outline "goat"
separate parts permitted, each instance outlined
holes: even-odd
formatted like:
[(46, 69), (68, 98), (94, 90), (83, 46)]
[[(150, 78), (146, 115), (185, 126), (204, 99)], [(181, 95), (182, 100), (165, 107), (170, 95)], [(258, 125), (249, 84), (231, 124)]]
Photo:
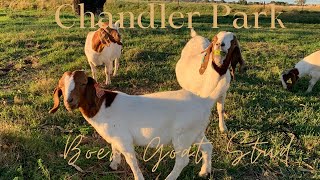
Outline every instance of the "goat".
[[(305, 93), (310, 93), (316, 83), (320, 78), (320, 50), (311, 54), (300, 61), (296, 64), (294, 68), (282, 73), (280, 77), (282, 84), (285, 89), (292, 90), (293, 87), (296, 83), (299, 78), (307, 75), (311, 76), (311, 80), (310, 80), (308, 88)], [(291, 83), (288, 82), (288, 80), (291, 80)]]
[(96, 31), (89, 32), (86, 39), (85, 48), (85, 52), (88, 61), (91, 68), (93, 78), (96, 79), (96, 67), (105, 63), (106, 85), (111, 83), (110, 77), (112, 72), (113, 66), (113, 61), (115, 61), (114, 70), (113, 76), (115, 76), (119, 67), (119, 59), (121, 54), (122, 48), (121, 36), (119, 33), (119, 20), (111, 27), (107, 24), (103, 24), (101, 28)]
[[(193, 144), (202, 141), (205, 143), (199, 147), (202, 153), (202, 166), (198, 176), (205, 176), (211, 172), (211, 163), (212, 147), (205, 135), (205, 131), (208, 124), (212, 105), (216, 102), (221, 103), (223, 98), (229, 87), (231, 78), (229, 73), (221, 77), (216, 88), (213, 91), (208, 98), (202, 98), (190, 92), (183, 89), (176, 91), (172, 91), (143, 95), (129, 95), (120, 92), (106, 91), (98, 87), (96, 82), (93, 78), (89, 77), (82, 71), (64, 72), (54, 92), (54, 107), (48, 112), (52, 113), (56, 112), (59, 107), (59, 97), (63, 95), (65, 108), (69, 111), (79, 108), (83, 116), (112, 147), (112, 161), (110, 165), (112, 169), (116, 170), (121, 160), (121, 154), (124, 156), (134, 175), (135, 180), (142, 180), (144, 178), (139, 168), (134, 149), (134, 145), (156, 147), (156, 144), (148, 144), (153, 138), (160, 138), (160, 144), (172, 144), (176, 153), (175, 165), (173, 169), (166, 179), (168, 180), (177, 179), (182, 170), (189, 163), (189, 157), (178, 153), (188, 148)], [(219, 122), (220, 126), (225, 126), (225, 122)]]
[[(222, 75), (226, 73), (231, 63), (232, 68), (231, 73), (234, 79), (234, 74), (237, 63), (240, 63), (240, 70), (244, 70), (244, 61), (241, 54), (239, 44), (236, 37), (233, 33), (222, 31), (213, 37), (211, 44), (208, 39), (198, 35), (192, 28), (191, 31), (191, 39), (187, 43), (183, 49), (179, 60), (176, 65), (176, 73), (177, 79), (181, 87), (198, 95), (205, 98), (214, 90)], [(207, 68), (208, 64), (212, 64), (211, 68)]]

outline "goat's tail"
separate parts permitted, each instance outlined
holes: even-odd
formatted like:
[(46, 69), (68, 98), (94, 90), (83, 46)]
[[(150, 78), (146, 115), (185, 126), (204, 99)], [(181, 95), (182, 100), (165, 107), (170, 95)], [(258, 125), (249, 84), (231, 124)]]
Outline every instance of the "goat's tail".
[(192, 27), (191, 30), (190, 34), (192, 38), (196, 36), (197, 36), (197, 33), (196, 32)]

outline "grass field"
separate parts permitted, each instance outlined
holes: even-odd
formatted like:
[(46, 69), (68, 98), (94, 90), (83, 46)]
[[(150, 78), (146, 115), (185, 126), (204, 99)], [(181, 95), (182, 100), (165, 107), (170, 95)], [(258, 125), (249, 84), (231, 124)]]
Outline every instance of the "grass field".
[[(241, 43), (243, 54), (248, 66), (246, 73), (236, 75), (237, 80), (232, 82), (227, 96), (226, 109), (229, 116), (226, 122), (229, 130), (229, 135), (221, 134), (218, 129), (216, 108), (213, 107), (212, 116), (207, 131), (207, 136), (214, 146), (212, 163), (213, 169), (210, 179), (320, 179), (320, 104), (319, 100), (320, 84), (316, 85), (312, 93), (305, 94), (309, 79), (302, 78), (292, 92), (284, 91), (278, 78), (282, 71), (291, 67), (304, 56), (320, 49), (320, 7), (299, 11), (302, 9), (284, 8), (285, 12), (280, 17), (287, 28), (270, 29), (270, 16), (260, 18), (261, 29), (236, 29), (232, 27), (233, 15), (219, 19), (220, 29), (212, 29), (212, 8), (210, 4), (183, 3), (178, 8), (176, 3), (166, 3), (167, 16), (174, 11), (186, 12), (197, 11), (201, 12), (201, 17), (194, 19), (194, 26), (197, 33), (210, 39), (218, 32), (224, 30), (236, 33)], [(123, 159), (119, 171), (111, 171), (108, 167), (110, 163), (108, 157), (101, 160), (94, 156), (88, 160), (85, 155), (87, 150), (96, 151), (103, 147), (107, 152), (110, 148), (84, 119), (79, 112), (69, 113), (62, 107), (55, 115), (47, 114), (53, 104), (52, 95), (53, 90), (64, 71), (82, 69), (91, 74), (83, 49), (86, 35), (90, 29), (81, 29), (77, 27), (66, 30), (57, 26), (54, 19), (55, 7), (40, 9), (27, 6), (27, 8), (11, 9), (7, 7), (0, 10), (0, 160), (0, 179), (134, 179), (130, 169)], [(179, 89), (174, 70), (182, 49), (190, 37), (186, 26), (178, 30), (170, 28), (164, 29), (124, 29), (120, 31), (123, 37), (124, 51), (120, 63), (119, 75), (113, 79), (109, 89), (121, 91), (131, 94), (140, 94)], [(164, 179), (173, 168), (174, 160), (167, 158), (162, 160), (157, 170), (152, 173), (152, 168), (157, 161), (157, 157), (148, 162), (143, 161), (144, 148), (136, 147), (140, 167), (146, 179)], [(229, 147), (230, 151), (240, 150), (244, 153), (249, 152), (237, 165), (231, 165), (240, 154), (227, 152), (229, 137), (241, 131), (251, 134), (244, 142), (256, 141), (259, 137), (259, 142), (269, 142), (258, 146), (260, 149), (277, 154), (272, 157), (260, 155), (256, 150), (252, 159), (258, 157), (255, 163), (251, 159), (252, 145), (232, 143)], [(68, 164), (68, 160), (76, 153), (70, 152), (67, 159), (63, 158), (66, 142), (70, 135), (72, 140), (80, 134), (85, 137), (79, 147), (82, 151), (76, 164), (85, 172), (79, 171)], [(118, 12), (131, 11), (136, 15), (146, 10), (147, 3), (126, 3), (121, 1), (109, 3), (104, 10), (114, 14)], [(195, 158), (191, 158), (190, 163), (180, 175), (180, 179), (196, 179), (201, 166), (195, 163)], [(264, 9), (259, 6), (250, 6), (228, 5), (235, 11), (256, 12)], [(68, 11), (62, 20), (66, 22), (76, 21), (76, 26), (79, 26), (78, 18)], [(104, 81), (103, 71), (100, 67), (99, 80)], [(290, 145), (290, 138), (292, 134), (297, 135)], [(156, 13), (156, 23), (159, 23), (159, 13)], [(287, 147), (288, 156), (282, 151), (285, 147)], [(253, 24), (253, 19), (250, 15), (249, 24)], [(282, 161), (287, 157), (287, 164)], [(171, 151), (169, 146), (166, 151)], [(238, 143), (242, 140), (238, 137)]]

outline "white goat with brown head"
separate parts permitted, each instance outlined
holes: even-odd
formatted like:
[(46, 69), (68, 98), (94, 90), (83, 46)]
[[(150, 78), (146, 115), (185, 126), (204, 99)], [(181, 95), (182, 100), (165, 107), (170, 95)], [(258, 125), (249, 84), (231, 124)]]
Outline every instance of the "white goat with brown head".
[(93, 78), (97, 81), (96, 74), (96, 66), (103, 65), (104, 63), (105, 67), (106, 80), (105, 84), (111, 84), (111, 76), (113, 68), (113, 62), (114, 60), (114, 69), (113, 76), (115, 76), (119, 67), (119, 59), (121, 55), (122, 47), (121, 36), (119, 32), (119, 20), (114, 25), (110, 25), (107, 23), (101, 24), (101, 28), (96, 31), (89, 32), (86, 39), (85, 48), (85, 52), (88, 61), (91, 68)]
[[(144, 179), (142, 174), (139, 168), (134, 149), (134, 145), (154, 147), (157, 147), (158, 143), (152, 140), (158, 137), (160, 145), (172, 144), (176, 154), (175, 164), (173, 169), (166, 179), (171, 180), (177, 179), (182, 170), (189, 163), (189, 156), (182, 153), (186, 150), (193, 144), (202, 142), (199, 148), (202, 153), (202, 166), (199, 175), (204, 177), (211, 172), (211, 163), (212, 147), (205, 135), (205, 131), (209, 122), (212, 105), (224, 96), (228, 90), (231, 77), (228, 73), (220, 78), (217, 86), (213, 91), (208, 98), (201, 98), (186, 90), (170, 91), (138, 96), (125, 94), (120, 92), (105, 91), (99, 88), (95, 80), (88, 76), (82, 71), (76, 71), (72, 72), (65, 72), (61, 78), (54, 92), (54, 107), (50, 110), (50, 114), (56, 112), (59, 106), (59, 97), (63, 94), (65, 107), (70, 111), (79, 108), (83, 116), (112, 147), (112, 161), (110, 165), (112, 169), (116, 170), (121, 161), (121, 154), (124, 156), (132, 171), (136, 180), (140, 180)], [(225, 126), (224, 122), (220, 123)]]

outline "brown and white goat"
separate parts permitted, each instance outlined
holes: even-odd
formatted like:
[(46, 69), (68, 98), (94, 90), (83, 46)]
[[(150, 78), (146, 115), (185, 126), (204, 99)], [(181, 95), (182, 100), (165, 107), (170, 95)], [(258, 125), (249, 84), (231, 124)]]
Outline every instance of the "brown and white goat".
[[(312, 91), (313, 88), (316, 83), (320, 78), (320, 50), (311, 54), (300, 61), (296, 64), (294, 68), (287, 71), (281, 74), (280, 79), (284, 88), (290, 90), (292, 90), (293, 87), (296, 83), (299, 78), (307, 75), (311, 76), (311, 80), (310, 80), (308, 88), (306, 92), (308, 93)], [(291, 80), (291, 83), (287, 81)]]
[(121, 55), (122, 47), (121, 36), (119, 32), (119, 20), (113, 26), (111, 23), (111, 28), (108, 23), (101, 24), (101, 29), (100, 27), (97, 31), (93, 31), (88, 33), (85, 45), (85, 52), (88, 61), (91, 68), (93, 78), (97, 81), (96, 74), (96, 66), (104, 64), (105, 66), (106, 81), (105, 84), (111, 84), (111, 76), (113, 68), (113, 62), (114, 60), (114, 69), (113, 76), (115, 76), (119, 67), (119, 59)]
[[(121, 161), (121, 154), (124, 156), (132, 171), (136, 180), (142, 180), (144, 178), (139, 168), (134, 149), (134, 145), (153, 147), (160, 145), (172, 144), (176, 154), (175, 164), (173, 169), (166, 179), (171, 180), (177, 179), (182, 170), (189, 163), (189, 157), (182, 152), (188, 149), (193, 144), (202, 142), (199, 148), (202, 153), (202, 166), (199, 175), (204, 177), (211, 172), (211, 164), (212, 146), (205, 135), (205, 131), (209, 122), (209, 118), (211, 114), (211, 109), (214, 103), (224, 103), (224, 97), (228, 89), (231, 78), (229, 73), (221, 77), (217, 86), (208, 98), (201, 98), (186, 90), (171, 91), (137, 96), (133, 95), (129, 95), (119, 92), (106, 91), (96, 88), (96, 81), (90, 77), (87, 77), (83, 71), (75, 71), (73, 72), (66, 72), (61, 78), (54, 92), (54, 107), (50, 110), (50, 114), (56, 112), (59, 106), (59, 97), (63, 95), (65, 108), (70, 111), (79, 108), (83, 116), (107, 142), (111, 144), (113, 157), (110, 166), (112, 169), (116, 170)], [(225, 127), (225, 123), (219, 118), (219, 126)], [(219, 108), (219, 116), (222, 115), (223, 109)], [(159, 142), (151, 141), (155, 138), (159, 138)]]

